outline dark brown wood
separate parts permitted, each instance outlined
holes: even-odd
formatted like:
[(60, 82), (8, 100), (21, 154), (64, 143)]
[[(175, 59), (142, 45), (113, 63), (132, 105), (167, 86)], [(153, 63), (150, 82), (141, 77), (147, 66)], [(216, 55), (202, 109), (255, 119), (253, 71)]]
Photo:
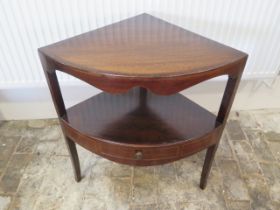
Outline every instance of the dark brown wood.
[[(223, 130), (231, 108), (236, 92), (239, 85), (245, 64), (245, 63), (239, 67), (239, 72), (237, 75), (233, 76), (229, 76), (225, 90), (220, 107), (217, 118), (217, 123), (222, 123), (222, 129), (220, 130)], [(202, 171), (200, 185), (201, 189), (205, 189), (206, 185), (207, 185), (207, 181), (211, 168), (215, 155), (222, 133), (223, 132), (220, 132), (216, 144), (208, 148), (207, 151)]]
[[(144, 166), (162, 164), (177, 160), (195, 153), (200, 151), (213, 145), (217, 142), (217, 136), (220, 131), (220, 126), (213, 131), (198, 138), (192, 140), (186, 141), (180, 141), (176, 143), (166, 144), (161, 145), (153, 144), (155, 145), (137, 144), (124, 144), (116, 143), (102, 139), (92, 137), (72, 128), (69, 124), (62, 120), (62, 125), (71, 139), (74, 139), (76, 143), (89, 150), (99, 155), (115, 162), (131, 165)], [(141, 151), (144, 157), (140, 160), (135, 159), (135, 155), (137, 151)]]
[[(65, 116), (62, 119), (64, 129), (69, 133), (70, 126), (81, 135), (96, 142), (92, 144), (84, 146), (90, 150), (105, 157), (109, 156), (117, 162), (135, 165), (148, 165), (164, 163), (168, 162), (168, 159), (179, 159), (184, 157), (188, 154), (190, 149), (197, 151), (204, 149), (207, 144), (209, 146), (214, 144), (215, 140), (214, 136), (219, 134), (221, 123), (216, 122), (216, 116), (180, 94), (165, 96), (159, 96), (141, 88), (135, 88), (127, 93), (114, 95), (107, 93), (101, 93), (68, 109)], [(70, 134), (70, 137), (79, 144), (83, 144), (75, 134)], [(136, 160), (135, 156), (137, 152), (142, 152), (142, 158)], [(213, 135), (205, 135), (209, 133)]]
[[(144, 14), (38, 49), (47, 80), (71, 157), (76, 179), (78, 182), (81, 177), (77, 151), (74, 142), (99, 155), (116, 162), (133, 165), (143, 166), (167, 163), (186, 157), (204, 149), (207, 149), (200, 182), (200, 188), (205, 188), (217, 148), (240, 81), (247, 58), (247, 54), (218, 43), (149, 15)], [(177, 92), (204, 81), (221, 75), (228, 75), (228, 81), (218, 114), (214, 115)], [(107, 92), (97, 95), (70, 108), (65, 108), (56, 74), (57, 70), (65, 72)]]
[(233, 74), (237, 72), (235, 66), (244, 61), (246, 54), (176, 26), (147, 14), (143, 14), (72, 38), (38, 49), (41, 52), (53, 61), (56, 68), (83, 80), (98, 88), (108, 92), (123, 92), (128, 90), (133, 87), (138, 86), (147, 88), (158, 94), (170, 94), (175, 93), (200, 82), (224, 74)]
[[(54, 70), (54, 66), (52, 62), (45, 56), (41, 53), (39, 52), (40, 59), (44, 70), (46, 79), (50, 90), (51, 94), (56, 110), (57, 114), (60, 118), (66, 114), (66, 111), (63, 99), (58, 81), (56, 74)], [(68, 151), (70, 156), (75, 176), (75, 179), (78, 183), (81, 179), (81, 176), (79, 160), (75, 143), (68, 138), (67, 133), (66, 134), (63, 128), (63, 132)]]
[(156, 95), (148, 91), (143, 92), (142, 89), (136, 88), (124, 94), (117, 94), (101, 93), (86, 100), (66, 110), (66, 115), (62, 118), (73, 128), (91, 137), (111, 141), (113, 143), (126, 144), (147, 145), (151, 144), (159, 145), (174, 143), (194, 139), (210, 132), (221, 124), (216, 122), (216, 116), (180, 94), (176, 94), (167, 96), (162, 96)]
[(80, 181), (82, 177), (81, 176), (80, 166), (79, 159), (76, 147), (75, 142), (71, 140), (71, 139), (66, 136), (65, 138), (67, 147), (70, 154), (70, 156), (74, 172), (75, 176), (75, 180), (78, 182)]

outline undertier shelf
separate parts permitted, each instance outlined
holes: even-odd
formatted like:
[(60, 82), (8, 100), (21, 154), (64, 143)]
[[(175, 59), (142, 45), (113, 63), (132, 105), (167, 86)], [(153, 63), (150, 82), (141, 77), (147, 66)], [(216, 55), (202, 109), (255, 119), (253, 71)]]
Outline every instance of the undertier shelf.
[(68, 125), (83, 134), (92, 138), (101, 139), (114, 143), (122, 144), (149, 145), (160, 145), (177, 143), (192, 140), (200, 137), (211, 132), (221, 124), (216, 121), (216, 116), (179, 93), (167, 96), (162, 96), (156, 95), (148, 91), (146, 92), (139, 88), (135, 88), (126, 93), (120, 94), (111, 94), (103, 92), (84, 101), (68, 109), (63, 119)]

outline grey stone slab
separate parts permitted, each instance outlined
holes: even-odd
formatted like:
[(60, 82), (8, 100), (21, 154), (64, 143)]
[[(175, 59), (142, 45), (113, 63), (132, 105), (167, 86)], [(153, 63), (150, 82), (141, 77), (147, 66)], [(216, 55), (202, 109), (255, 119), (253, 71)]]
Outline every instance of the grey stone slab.
[(262, 172), (258, 162), (256, 161), (256, 157), (251, 146), (248, 141), (234, 141), (232, 143), (235, 154), (239, 161), (239, 165), (243, 174), (245, 175), (254, 174), (262, 174)]
[(36, 201), (40, 195), (39, 196), (38, 190), (40, 187), (42, 183), (43, 177), (41, 176), (34, 176), (30, 177), (23, 177), (20, 184), (18, 192), (12, 202), (10, 210), (11, 209), (15, 210), (24, 209), (33, 209)]
[(202, 191), (197, 193), (198, 196), (199, 194), (203, 201), (207, 201), (207, 207), (210, 207), (210, 209), (226, 209), (225, 194), (225, 192), (223, 186), (223, 177), (220, 171), (217, 167), (212, 167), (208, 182), (206, 189), (202, 190), (199, 191)]
[(246, 138), (244, 133), (239, 123), (239, 121), (235, 120), (229, 120), (227, 123), (226, 128), (228, 132), (229, 138), (231, 140), (245, 140)]
[(253, 113), (246, 111), (234, 111), (230, 113), (229, 119), (231, 120), (235, 120), (239, 121), (239, 123), (242, 128), (255, 129), (260, 129), (260, 127), (261, 125), (257, 122), (255, 117)]
[(58, 118), (52, 118), (48, 119), (44, 119), (47, 125), (60, 125), (59, 120)]
[(27, 125), (27, 121), (25, 120), (2, 120), (4, 121), (0, 121), (0, 129), (5, 128), (3, 129), (14, 127), (20, 128), (28, 126)]
[(131, 205), (129, 209), (130, 210), (159, 210), (159, 209), (157, 205), (157, 204), (142, 204), (137, 205)]
[(32, 175), (40, 176), (44, 176), (48, 167), (50, 163), (50, 159), (53, 158), (48, 154), (43, 154), (35, 153), (37, 154), (33, 154), (30, 160), (25, 169), (24, 174), (26, 176), (34, 176)]
[(53, 140), (57, 140), (63, 137), (63, 134), (61, 129), (59, 125), (48, 125), (42, 129), (41, 134), (39, 137), (40, 140), (42, 141)]
[(280, 203), (278, 202), (270, 201), (272, 202), (267, 202), (266, 205), (266, 209), (273, 210), (279, 210), (280, 208)]
[(61, 204), (58, 209), (61, 210), (80, 210), (82, 206), (84, 195), (83, 190), (84, 192), (84, 185), (80, 186), (79, 183), (71, 184), (69, 181), (67, 184), (68, 186), (64, 189), (67, 191), (69, 191), (69, 193), (61, 192), (62, 197), (63, 195), (63, 201), (62, 199)]
[(134, 169), (134, 173), (132, 190), (132, 202), (136, 204), (149, 204), (156, 203), (157, 197), (157, 178), (155, 175), (154, 167), (135, 167)]
[(115, 177), (111, 177), (111, 173), (113, 162), (110, 161), (103, 158), (92, 158), (92, 156), (89, 156), (88, 159), (90, 163), (86, 165), (91, 165), (89, 169), (89, 174), (86, 175), (90, 178), (88, 184), (85, 189), (85, 193), (86, 195), (95, 196), (98, 200), (106, 202), (107, 200), (111, 200), (113, 199), (114, 191), (114, 185)]
[(196, 183), (198, 183), (202, 167), (202, 163), (199, 160), (198, 155), (193, 155), (191, 156), (175, 162), (176, 170), (178, 178), (180, 178), (195, 182)]
[(280, 112), (278, 111), (268, 110), (264, 110), (262, 111), (258, 111), (252, 112), (254, 115), (256, 120), (260, 125), (261, 130), (265, 132), (273, 131), (276, 132), (280, 133)]
[(233, 200), (250, 200), (250, 199), (246, 185), (239, 172), (238, 166), (236, 162), (232, 160), (220, 160), (222, 161), (218, 161), (218, 166), (223, 176), (223, 180), (225, 193), (226, 199)]
[[(169, 184), (169, 188), (166, 184), (167, 189), (165, 189), (166, 192), (173, 193), (173, 200), (169, 199), (172, 201), (185, 202), (183, 201), (194, 202), (201, 201), (203, 204), (203, 201), (211, 200), (215, 204), (215, 208), (220, 209), (227, 208), (224, 201), (223, 184), (223, 179), (221, 174), (217, 167), (213, 166), (209, 177), (208, 184), (207, 188), (205, 190), (201, 190), (199, 187), (202, 163), (198, 164), (197, 160), (197, 156), (192, 156), (181, 161), (175, 162), (177, 167), (176, 166), (177, 171), (178, 181), (175, 182), (175, 184)], [(211, 206), (208, 202), (207, 205), (205, 206)], [(170, 192), (169, 189), (175, 189)], [(165, 198), (168, 199), (167, 195)], [(161, 193), (159, 189), (159, 194)], [(176, 195), (178, 197), (176, 200)]]
[[(92, 177), (105, 176), (110, 176), (112, 173), (111, 174), (113, 162), (110, 161), (104, 158), (100, 157), (99, 157), (95, 159), (95, 162), (92, 168), (91, 169), (91, 175)], [(114, 166), (117, 167), (119, 166)]]
[(265, 179), (261, 176), (250, 176), (245, 179), (249, 192), (252, 202), (251, 207), (252, 205), (252, 209), (268, 209), (268, 206), (270, 202), (270, 198), (267, 183), (266, 185)]
[(3, 171), (5, 167), (6, 167), (8, 162), (18, 143), (20, 139), (20, 137), (9, 137), (1, 136), (0, 139), (0, 170)]
[[(92, 172), (93, 170), (94, 172), (94, 168), (97, 161), (100, 157), (97, 155), (96, 155), (89, 151), (78, 145), (77, 146), (77, 150), (80, 162), (80, 165), (83, 178), (84, 177), (90, 177)], [(70, 157), (69, 158), (70, 160)]]
[(5, 172), (4, 173), (2, 178), (0, 182), (0, 192), (9, 193), (14, 193), (16, 192), (25, 167), (30, 159), (31, 159), (31, 155), (27, 154), (17, 154), (13, 155), (11, 160)]
[[(208, 149), (205, 149), (191, 156), (192, 157), (198, 159), (196, 160), (194, 161), (196, 162), (198, 166), (202, 166), (204, 162), (207, 150)], [(191, 157), (186, 157), (189, 158)]]
[(172, 201), (181, 200), (185, 198), (186, 186), (187, 183), (184, 183), (180, 180), (178, 180), (176, 171), (175, 166), (173, 163), (169, 164), (163, 165), (155, 167), (156, 171), (155, 170), (157, 178), (158, 177), (157, 181), (158, 189), (158, 202), (165, 204), (166, 201)]
[(70, 161), (69, 157), (61, 156), (52, 156), (49, 161), (49, 164), (44, 174), (44, 178), (39, 190), (38, 191), (39, 196), (35, 202), (34, 209), (67, 209), (67, 207), (71, 209), (78, 208), (79, 203), (82, 199), (85, 189), (88, 185), (88, 179), (84, 178), (78, 184), (74, 179)]
[(80, 209), (83, 210), (92, 210), (90, 209), (99, 210), (107, 210), (106, 204), (107, 203), (102, 200), (99, 200), (99, 199), (93, 196), (86, 196), (86, 198), (85, 196), (81, 202), (82, 204)]
[(128, 165), (125, 165), (116, 163), (112, 163), (110, 169), (110, 176), (113, 177), (122, 177), (126, 178), (124, 177), (130, 178), (132, 174), (132, 167)]
[[(178, 179), (174, 176), (172, 172), (168, 172), (169, 176), (164, 176), (164, 171), (173, 171), (170, 166), (165, 168), (167, 170), (162, 170), (163, 174), (161, 176), (165, 178), (158, 177), (158, 182), (159, 188), (158, 186), (159, 195), (158, 202), (163, 204), (168, 201), (169, 202), (182, 202), (187, 201), (191, 202), (201, 200), (199, 201), (210, 200), (216, 204), (216, 208), (225, 208), (225, 203), (224, 201), (222, 185), (223, 185), (221, 173), (214, 166), (212, 169), (207, 188), (205, 190), (201, 190), (199, 187), (200, 174), (194, 175), (191, 171), (193, 170), (189, 167), (193, 164), (192, 163), (188, 164), (185, 164), (184, 168), (185, 170), (185, 174), (178, 175)], [(189, 176), (194, 177), (190, 179)], [(182, 168), (179, 169), (182, 170)]]
[(265, 138), (269, 141), (276, 142), (280, 142), (280, 133), (274, 132), (275, 131), (270, 131), (268, 132), (264, 132)]
[(202, 201), (183, 202), (178, 202), (176, 205), (176, 209), (181, 210), (190, 210), (188, 209), (195, 210), (210, 210), (215, 209), (220, 210), (224, 210), (225, 208), (224, 206), (220, 206), (213, 202), (210, 202), (206, 200), (204, 200)]
[(157, 205), (154, 209), (163, 210), (177, 210), (177, 203), (174, 201), (164, 200), (166, 201), (162, 202), (159, 201)]
[(38, 139), (33, 137), (23, 137), (20, 142), (18, 146), (17, 145), (16, 153), (33, 153), (38, 142)]
[(227, 136), (224, 134), (221, 139), (219, 145), (219, 146), (216, 153), (216, 158), (227, 159), (233, 159), (233, 154), (230, 146), (228, 140)]
[(9, 206), (11, 202), (11, 197), (9, 196), (4, 196), (0, 195), (0, 209), (3, 210), (8, 210)]
[(22, 121), (6, 121), (2, 122), (1, 127), (0, 125), (0, 130), (1, 136), (8, 137), (20, 137), (24, 135), (27, 129), (27, 121), (20, 120)]
[(61, 210), (80, 210), (83, 198), (84, 197), (86, 188), (89, 186), (90, 176), (89, 174), (86, 174), (83, 178), (79, 183), (76, 182), (73, 177), (73, 173), (68, 173), (66, 178), (65, 179), (66, 181), (61, 184), (62, 188), (61, 192), (60, 190), (60, 195), (63, 195), (63, 199), (59, 208)]
[(32, 156), (31, 154), (14, 154), (11, 159), (11, 160), (8, 165), (8, 168), (19, 169), (20, 169), (20, 170), (24, 168), (30, 160), (31, 160)]
[(99, 200), (105, 202), (113, 199), (114, 185), (114, 179), (110, 177), (106, 176), (101, 176), (99, 177), (92, 177), (89, 182), (88, 185), (85, 190), (85, 194), (88, 195), (93, 196)]
[(227, 204), (228, 210), (251, 210), (251, 208), (250, 201), (240, 201), (236, 200), (238, 201), (234, 200), (235, 201), (230, 200), (226, 202), (228, 203)]
[(177, 178), (176, 167), (174, 163), (170, 163), (166, 164), (153, 167), (155, 168), (155, 172), (159, 178), (163, 180), (166, 179), (167, 181), (176, 180)]
[(280, 203), (280, 180), (277, 180), (277, 181), (270, 185), (269, 192), (270, 196), (272, 200), (277, 202)]
[(131, 177), (116, 177), (114, 178), (113, 179), (113, 199), (109, 202), (107, 202), (107, 209), (113, 209), (111, 210), (118, 209), (126, 209), (128, 210), (130, 206), (132, 193), (132, 182)]
[(280, 203), (280, 167), (278, 164), (274, 163), (261, 163), (261, 166), (263, 170), (266, 181), (268, 183), (269, 187), (269, 192), (271, 199), (275, 201)]
[(34, 153), (39, 154), (52, 154), (55, 148), (56, 148), (57, 142), (55, 141), (40, 141), (42, 142), (38, 143), (34, 151)]
[(14, 136), (10, 137), (0, 136), (0, 147), (2, 151), (3, 149), (3, 152), (6, 148), (10, 148), (10, 147), (14, 148), (18, 143), (20, 139), (20, 137), (16, 137)]
[[(54, 155), (65, 155), (63, 156), (69, 155), (65, 141), (60, 133), (60, 131), (58, 130), (54, 131), (50, 128), (52, 127), (47, 127), (43, 129), (39, 132), (43, 135), (32, 136), (34, 135), (30, 134), (32, 137), (30, 138), (34, 138), (39, 139), (37, 140), (35, 148), (34, 153), (46, 154), (47, 153)], [(45, 131), (48, 134), (44, 134)], [(57, 128), (57, 126), (53, 127), (56, 128)]]
[(44, 194), (37, 198), (36, 203), (34, 209), (45, 209), (49, 210), (54, 209), (60, 209), (61, 204), (63, 200), (63, 196), (62, 195), (54, 194), (52, 196), (50, 195), (46, 195)]
[(279, 163), (280, 159), (280, 141), (278, 142), (269, 142), (268, 144), (271, 151), (274, 156), (278, 161)]
[(198, 201), (195, 201), (191, 202), (178, 202), (176, 206), (177, 209), (184, 210), (192, 209), (193, 210), (199, 210), (204, 209), (202, 210), (206, 209), (204, 210), (208, 209), (207, 210), (209, 209), (206, 204), (205, 202)]
[[(203, 195), (204, 197), (206, 193), (206, 191), (202, 191), (199, 187), (200, 177), (201, 176), (202, 164), (199, 160), (199, 159), (198, 155), (194, 155), (189, 157), (182, 160), (178, 161), (175, 162), (176, 169), (178, 180), (174, 186), (176, 188), (172, 191), (177, 191), (178, 197), (182, 201), (194, 201), (198, 199), (203, 199)], [(171, 185), (170, 188), (174, 188)], [(177, 194), (173, 195), (174, 196)]]
[(275, 161), (275, 159), (269, 147), (267, 142), (264, 137), (264, 135), (261, 131), (257, 130), (252, 130), (248, 129), (250, 130), (245, 130), (245, 132), (254, 151), (256, 156), (259, 161)]
[(260, 163), (261, 166), (263, 170), (263, 172), (267, 182), (270, 184), (272, 184), (276, 182), (278, 180), (280, 180), (280, 165), (276, 163)]
[(2, 178), (0, 182), (0, 192), (5, 193), (15, 193), (17, 190), (22, 174), (19, 170), (13, 170), (12, 168), (8, 168), (5, 172), (5, 173)]
[(31, 159), (25, 169), (21, 179), (15, 199), (13, 201), (12, 208), (10, 209), (16, 209), (20, 210), (24, 209), (28, 210), (34, 208), (35, 202), (41, 195), (39, 192), (39, 190), (42, 184), (43, 180), (47, 175), (46, 171), (48, 167), (50, 162), (50, 158), (49, 156), (37, 155), (33, 155)]
[(52, 154), (57, 155), (69, 155), (69, 152), (68, 152), (66, 143), (64, 139), (63, 138), (62, 136), (61, 138), (59, 138), (53, 151), (52, 150)]
[(30, 139), (37, 139), (35, 140), (39, 143), (41, 141), (58, 141), (62, 136), (62, 132), (60, 127), (58, 126), (60, 125), (49, 125), (47, 124), (43, 127), (35, 128), (31, 127), (27, 127), (22, 135), (22, 137)]
[(35, 128), (43, 128), (46, 124), (46, 120), (42, 120), (38, 119), (40, 120), (29, 120), (28, 123), (28, 127)]

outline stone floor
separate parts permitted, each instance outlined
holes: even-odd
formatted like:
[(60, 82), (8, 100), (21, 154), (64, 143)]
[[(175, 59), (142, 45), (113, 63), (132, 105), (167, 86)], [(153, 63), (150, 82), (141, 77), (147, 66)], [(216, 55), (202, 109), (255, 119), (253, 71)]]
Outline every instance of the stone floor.
[(205, 152), (184, 159), (170, 164), (153, 167), (131, 167), (114, 163), (99, 157), (79, 147), (79, 151), (82, 171), (84, 177), (79, 184), (74, 181), (70, 160), (66, 150), (57, 120), (7, 121), (0, 124), (0, 209), (45, 210), (57, 209), (74, 210), (78, 209), (89, 210), (109, 209), (118, 210), (131, 209), (135, 210), (174, 209), (230, 209), (235, 210), (258, 209), (280, 209), (280, 110), (268, 111), (234, 112), (232, 113), (219, 148), (206, 190), (202, 191), (198, 186), (203, 159)]

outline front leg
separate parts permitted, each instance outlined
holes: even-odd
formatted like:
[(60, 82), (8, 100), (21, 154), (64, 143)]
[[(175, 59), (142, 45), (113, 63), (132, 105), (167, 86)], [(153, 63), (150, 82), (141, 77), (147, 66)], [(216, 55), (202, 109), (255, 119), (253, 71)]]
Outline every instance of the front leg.
[(81, 179), (81, 175), (79, 159), (77, 151), (75, 142), (70, 139), (67, 137), (65, 137), (66, 145), (67, 145), (68, 151), (70, 155), (71, 160), (74, 172), (75, 178), (75, 179), (78, 183)]
[[(60, 120), (63, 116), (67, 115), (66, 114), (66, 111), (63, 99), (60, 88), (55, 69), (55, 66), (53, 62), (40, 52), (39, 53), (40, 59), (42, 64), (47, 82), (51, 93), (52, 99), (54, 103), (57, 114)], [(74, 171), (75, 177), (75, 179), (78, 183), (81, 179), (81, 176), (79, 160), (76, 147), (75, 142), (68, 138), (64, 131), (63, 132), (66, 143), (72, 163)]]
[(202, 189), (206, 189), (205, 188), (207, 184), (207, 180), (209, 176), (211, 169), (212, 164), (215, 156), (216, 151), (218, 147), (222, 134), (224, 128), (235, 96), (241, 77), (242, 73), (242, 71), (240, 71), (237, 75), (233, 76), (229, 76), (225, 91), (223, 97), (218, 114), (216, 121), (220, 123), (222, 123), (221, 128), (218, 135), (217, 136), (216, 144), (211, 146), (207, 149), (207, 151), (205, 159), (201, 176), (200, 185), (201, 190)]

